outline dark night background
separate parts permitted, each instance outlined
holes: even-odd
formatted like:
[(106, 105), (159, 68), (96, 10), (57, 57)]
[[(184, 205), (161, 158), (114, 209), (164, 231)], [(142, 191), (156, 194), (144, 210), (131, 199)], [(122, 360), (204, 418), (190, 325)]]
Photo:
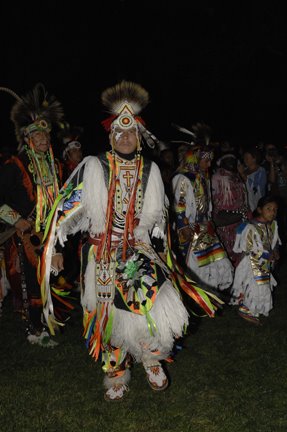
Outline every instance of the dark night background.
[[(95, 154), (102, 150), (107, 142), (107, 137), (100, 123), (106, 116), (100, 102), (100, 94), (105, 88), (125, 79), (141, 83), (150, 93), (151, 102), (142, 114), (150, 130), (162, 140), (177, 139), (180, 135), (170, 124), (174, 122), (189, 128), (197, 121), (203, 121), (212, 127), (214, 139), (232, 139), (242, 144), (260, 140), (286, 145), (286, 88), (287, 68), (286, 23), (286, 1), (257, 2), (181, 1), (137, 1), (123, 0), (69, 3), (71, 2), (24, 2), (14, 5), (7, 3), (1, 6), (2, 28), (1, 33), (2, 49), (0, 77), (0, 86), (9, 87), (21, 96), (40, 81), (44, 83), (49, 93), (55, 95), (63, 104), (67, 120), (70, 124), (84, 127), (83, 141), (87, 153)], [(16, 146), (13, 126), (9, 118), (10, 110), (14, 102), (11, 96), (1, 92), (0, 97), (1, 113), (0, 117), (1, 145)]]

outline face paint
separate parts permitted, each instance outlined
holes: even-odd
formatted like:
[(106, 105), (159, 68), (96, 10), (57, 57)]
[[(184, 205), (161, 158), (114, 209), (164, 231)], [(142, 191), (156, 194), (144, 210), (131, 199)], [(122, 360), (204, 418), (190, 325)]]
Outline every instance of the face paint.
[(136, 128), (131, 128), (127, 130), (123, 130), (118, 128), (115, 128), (111, 137), (111, 141), (113, 149), (123, 154), (129, 154), (133, 152), (137, 149), (139, 141), (138, 138), (138, 133)]
[(120, 132), (119, 131), (115, 132), (115, 133), (114, 137), (116, 142), (119, 141), (119, 140), (121, 137), (123, 133), (124, 132)]

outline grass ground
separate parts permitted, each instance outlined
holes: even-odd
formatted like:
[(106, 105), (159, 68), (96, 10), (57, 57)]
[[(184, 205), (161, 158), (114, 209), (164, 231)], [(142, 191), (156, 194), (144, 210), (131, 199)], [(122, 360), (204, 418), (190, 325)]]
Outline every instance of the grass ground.
[(204, 318), (192, 322), (182, 350), (176, 355), (174, 362), (166, 366), (171, 379), (171, 386), (164, 392), (156, 394), (148, 386), (142, 366), (137, 364), (133, 366), (129, 393), (124, 401), (117, 403), (109, 403), (104, 400), (102, 382), (103, 376), (100, 366), (89, 357), (82, 338), (81, 315), (80, 309), (76, 311), (62, 333), (56, 337), (60, 345), (51, 350), (27, 344), (23, 334), (23, 326), (19, 316), (13, 313), (9, 296), (5, 300), (3, 315), (0, 319), (0, 432), (107, 432), (256, 432), (287, 432), (287, 322), (286, 318), (287, 308), (286, 280), (287, 270), (285, 262), (280, 271), (280, 284), (274, 294), (274, 308), (269, 317), (264, 319), (261, 327), (248, 323), (238, 316), (235, 309), (227, 305), (215, 319)]

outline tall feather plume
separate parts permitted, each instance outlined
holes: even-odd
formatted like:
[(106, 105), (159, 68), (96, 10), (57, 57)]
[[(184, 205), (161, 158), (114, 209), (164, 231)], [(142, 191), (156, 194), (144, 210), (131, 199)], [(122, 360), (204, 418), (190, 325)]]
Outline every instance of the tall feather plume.
[(123, 80), (119, 83), (112, 87), (105, 89), (102, 94), (101, 98), (103, 105), (107, 108), (110, 113), (115, 114), (119, 114), (119, 110), (121, 109), (123, 103), (127, 101), (131, 107), (134, 115), (139, 114), (144, 107), (149, 103), (149, 94), (141, 85), (136, 83)]
[(62, 105), (53, 95), (48, 97), (48, 95), (43, 84), (38, 82), (31, 91), (17, 100), (11, 111), (10, 117), (15, 126), (15, 132), (18, 141), (21, 142), (24, 129), (38, 119), (45, 119), (50, 125), (55, 124), (60, 124), (64, 117), (64, 113)]

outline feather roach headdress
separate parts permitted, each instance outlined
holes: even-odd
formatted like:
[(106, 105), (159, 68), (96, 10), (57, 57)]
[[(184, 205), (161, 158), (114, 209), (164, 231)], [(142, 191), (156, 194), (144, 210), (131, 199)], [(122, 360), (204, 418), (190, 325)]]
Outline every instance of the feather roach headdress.
[(192, 126), (192, 130), (195, 135), (195, 141), (198, 145), (202, 146), (206, 146), (210, 145), (210, 141), (212, 133), (210, 126), (204, 123), (199, 122), (193, 125)]
[(182, 142), (189, 145), (193, 145), (195, 144), (195, 140), (196, 136), (195, 133), (189, 130), (184, 127), (181, 126), (174, 123), (171, 124), (171, 125), (178, 130), (183, 133), (190, 136), (190, 140), (188, 141), (181, 141), (183, 140), (175, 141), (171, 141), (174, 142)]
[(213, 153), (212, 147), (210, 143), (211, 135), (211, 128), (207, 124), (199, 122), (191, 126), (191, 131), (185, 128), (174, 123), (171, 125), (181, 132), (182, 132), (190, 137), (190, 141), (171, 141), (175, 143), (178, 142), (187, 144), (193, 146), (194, 150), (196, 148), (200, 149), (201, 157), (213, 157), (212, 153)]
[(124, 81), (124, 80), (112, 87), (108, 88), (102, 93), (101, 98), (103, 104), (107, 109), (111, 116), (102, 122), (102, 124), (107, 131), (111, 131), (116, 127), (123, 129), (128, 129), (136, 127), (140, 134), (149, 146), (153, 148), (158, 143), (158, 139), (149, 131), (145, 128), (143, 119), (138, 115), (146, 106), (149, 102), (149, 94), (142, 86), (136, 83)]
[(60, 124), (64, 116), (64, 112), (61, 103), (53, 96), (48, 96), (44, 86), (41, 82), (35, 85), (32, 91), (21, 97), (16, 96), (17, 101), (12, 108), (10, 116), (11, 119), (14, 124), (16, 136), (18, 141), (21, 142), (25, 136), (29, 135), (32, 131), (40, 130), (50, 132), (51, 130), (52, 124)]

